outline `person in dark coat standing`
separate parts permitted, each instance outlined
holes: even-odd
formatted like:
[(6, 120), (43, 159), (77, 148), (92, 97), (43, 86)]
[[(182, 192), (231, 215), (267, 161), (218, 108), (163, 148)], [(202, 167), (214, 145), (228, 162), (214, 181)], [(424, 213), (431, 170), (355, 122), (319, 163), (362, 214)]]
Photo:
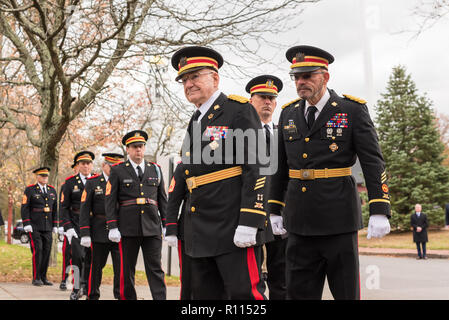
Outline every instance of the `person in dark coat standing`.
[(428, 241), (427, 229), (428, 227), (427, 215), (422, 212), (422, 206), (419, 204), (415, 204), (415, 213), (411, 217), (411, 225), (413, 229), (413, 241), (416, 243), (418, 256), (417, 259), (427, 259), (426, 254), (426, 244)]

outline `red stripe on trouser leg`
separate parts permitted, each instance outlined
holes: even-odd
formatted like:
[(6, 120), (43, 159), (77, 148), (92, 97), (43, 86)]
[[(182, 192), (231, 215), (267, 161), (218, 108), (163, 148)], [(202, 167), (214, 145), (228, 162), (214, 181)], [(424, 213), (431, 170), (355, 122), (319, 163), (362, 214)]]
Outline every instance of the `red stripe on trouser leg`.
[(180, 281), (181, 285), (180, 290), (180, 299), (181, 301), (182, 291), (182, 259), (181, 244), (181, 240), (178, 240), (178, 256), (179, 260), (180, 274)]
[(66, 269), (66, 260), (65, 262), (66, 254), (66, 243), (67, 239), (64, 235), (64, 238), (62, 250), (62, 281), (65, 281)]
[(32, 253), (33, 271), (33, 280), (36, 280), (36, 251), (34, 243), (31, 232), (29, 232), (30, 243), (31, 245)]
[(123, 253), (122, 244), (122, 240), (120, 240), (119, 244), (120, 262), (120, 299), (123, 300), (127, 300), (125, 299), (124, 290), (124, 278), (123, 263)]
[(89, 275), (88, 286), (88, 290), (87, 299), (89, 299), (91, 293), (92, 285), (92, 274), (93, 258), (93, 246), (91, 243), (91, 262)]
[(251, 290), (253, 295), (256, 300), (264, 300), (264, 299), (261, 293), (257, 290), (257, 286), (260, 280), (260, 278), (258, 266), (255, 255), (254, 249), (254, 247), (247, 248), (247, 261), (248, 269), (251, 285)]

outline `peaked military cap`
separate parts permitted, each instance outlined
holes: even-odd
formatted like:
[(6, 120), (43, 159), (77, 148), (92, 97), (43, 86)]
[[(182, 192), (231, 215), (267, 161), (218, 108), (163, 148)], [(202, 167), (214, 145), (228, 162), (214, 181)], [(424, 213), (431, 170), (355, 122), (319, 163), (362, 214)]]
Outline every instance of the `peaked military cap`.
[(272, 75), (262, 75), (256, 77), (249, 81), (246, 87), (246, 91), (252, 95), (254, 94), (274, 96), (277, 96), (282, 89), (283, 85), (282, 81), (278, 78)]
[(195, 71), (205, 68), (211, 68), (218, 72), (218, 70), (223, 64), (223, 57), (216, 51), (210, 48), (198, 46), (190, 46), (179, 49), (172, 57), (171, 62), (174, 69), (178, 71), (178, 74), (175, 80), (179, 80), (184, 74)]
[(81, 161), (92, 161), (95, 159), (95, 155), (92, 152), (88, 151), (82, 151), (78, 153), (77, 153), (74, 158), (74, 163), (72, 167), (73, 168), (76, 164), (77, 163)]
[(291, 48), (287, 50), (286, 55), (287, 60), (292, 63), (291, 68), (290, 74), (309, 72), (314, 71), (322, 67), (328, 69), (328, 65), (334, 61), (334, 57), (329, 53), (324, 50), (317, 47), (305, 45), (299, 45)]
[(103, 159), (110, 164), (115, 164), (120, 162), (124, 157), (123, 155), (115, 153), (104, 153), (101, 155), (105, 158)]
[(135, 131), (128, 132), (122, 139), (122, 144), (126, 146), (127, 146), (134, 143), (146, 144), (146, 142), (148, 139), (148, 135), (145, 131), (139, 130), (133, 130)]
[(50, 168), (48, 167), (41, 167), (39, 168), (38, 168), (34, 170), (33, 169), (33, 173), (38, 174), (36, 175), (48, 176), (50, 171)]

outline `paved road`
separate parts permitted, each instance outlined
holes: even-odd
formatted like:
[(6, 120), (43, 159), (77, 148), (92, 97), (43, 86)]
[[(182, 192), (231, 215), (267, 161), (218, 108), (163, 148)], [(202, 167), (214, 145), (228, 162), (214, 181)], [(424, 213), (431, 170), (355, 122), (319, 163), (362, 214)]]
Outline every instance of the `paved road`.
[[(449, 259), (416, 260), (412, 258), (404, 258), (369, 256), (360, 256), (361, 298), (365, 300), (449, 300)], [(32, 299), (41, 300), (63, 300), (68, 299), (69, 291), (61, 292), (56, 285), (52, 287), (34, 287), (29, 284), (0, 283), (0, 300)], [(137, 290), (139, 299), (151, 299), (151, 295), (147, 286), (138, 286)], [(179, 287), (169, 287), (167, 299), (177, 300), (179, 296)], [(112, 286), (102, 286), (102, 299), (112, 299)], [(324, 300), (333, 299), (329, 290), (326, 286), (323, 296)]]

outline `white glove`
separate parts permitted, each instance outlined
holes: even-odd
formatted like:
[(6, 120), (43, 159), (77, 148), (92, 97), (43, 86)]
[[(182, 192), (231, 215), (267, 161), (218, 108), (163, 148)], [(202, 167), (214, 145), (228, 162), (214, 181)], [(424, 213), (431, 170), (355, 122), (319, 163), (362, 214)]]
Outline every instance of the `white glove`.
[(88, 247), (92, 246), (91, 245), (91, 237), (89, 236), (82, 236), (80, 242), (81, 246)]
[(58, 228), (57, 227), (53, 227), (52, 232), (56, 234), (58, 234)]
[(371, 215), (369, 219), (368, 228), (367, 239), (376, 238), (380, 238), (384, 236), (390, 232), (390, 225), (387, 216), (383, 215), (375, 214), (377, 215)]
[(33, 232), (32, 226), (30, 225), (28, 225), (24, 227), (24, 231), (28, 233), (31, 232)]
[(121, 235), (118, 229), (119, 228), (114, 228), (110, 230), (109, 229), (108, 237), (110, 241), (114, 242), (119, 243), (121, 239)]
[(67, 230), (66, 235), (66, 236), (68, 240), (69, 244), (71, 244), (72, 238), (73, 237), (78, 238), (78, 236), (76, 232), (73, 228), (71, 228)]
[(274, 235), (282, 235), (286, 233), (288, 233), (287, 232), (283, 225), (283, 220), (282, 216), (273, 214), (270, 214), (270, 218), (272, 229)]
[(166, 232), (166, 228), (164, 227), (162, 227), (162, 232), (163, 238), (165, 238)]
[(64, 235), (64, 228), (63, 227), (59, 227), (58, 229), (58, 233), (61, 235)]
[(234, 244), (238, 247), (243, 248), (252, 246), (256, 244), (256, 240), (257, 228), (253, 227), (238, 225), (235, 232), (234, 239), (233, 238)]
[(170, 247), (177, 247), (178, 241), (177, 236), (173, 235), (168, 235), (170, 236), (166, 236), (164, 239)]

